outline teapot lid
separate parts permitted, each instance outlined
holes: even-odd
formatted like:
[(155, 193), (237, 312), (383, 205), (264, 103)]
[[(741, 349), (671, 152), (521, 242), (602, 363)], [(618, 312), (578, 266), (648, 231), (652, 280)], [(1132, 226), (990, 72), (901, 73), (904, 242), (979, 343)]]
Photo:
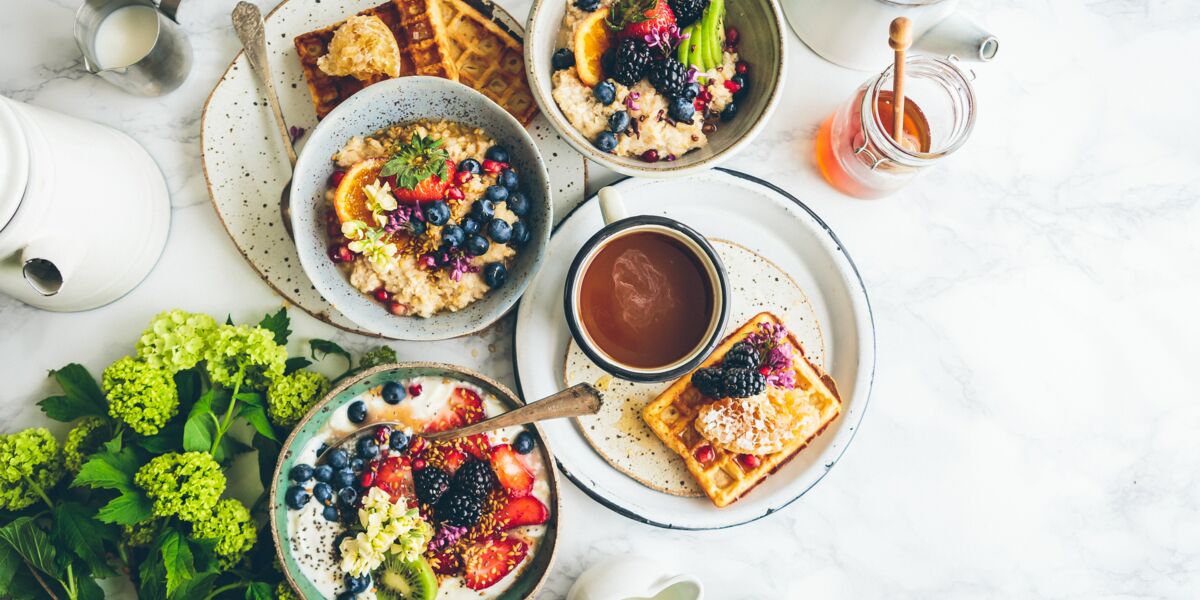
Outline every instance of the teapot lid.
[(0, 95), (0, 231), (8, 224), (21, 202), (27, 186), (29, 170), (29, 156), (28, 147), (24, 132), (15, 110), (10, 100)]

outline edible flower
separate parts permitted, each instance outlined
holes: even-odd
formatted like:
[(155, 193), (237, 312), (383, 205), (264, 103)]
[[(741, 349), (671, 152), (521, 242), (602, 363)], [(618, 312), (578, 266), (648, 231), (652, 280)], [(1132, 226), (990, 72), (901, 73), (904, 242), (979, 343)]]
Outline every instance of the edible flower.
[(766, 379), (768, 384), (778, 388), (791, 389), (795, 387), (794, 372), (791, 367), (793, 358), (791, 347), (782, 343), (788, 334), (787, 328), (781, 324), (765, 322), (759, 324), (759, 330), (747, 336), (746, 341), (755, 347), (759, 352), (762, 359), (763, 368), (767, 370)]
[(348, 247), (351, 251), (364, 255), (373, 263), (378, 266), (385, 266), (398, 251), (395, 245), (389, 242), (387, 233), (380, 229), (367, 229), (362, 234), (362, 238), (349, 242)]
[(690, 33), (684, 33), (678, 28), (676, 24), (672, 23), (651, 31), (643, 36), (643, 41), (649, 46), (653, 48), (657, 48), (665, 54), (669, 54), (681, 41), (690, 37)]
[(391, 185), (387, 182), (376, 179), (373, 183), (365, 185), (363, 189), (367, 197), (366, 204), (378, 226), (383, 227), (387, 225), (389, 221), (388, 211), (396, 210), (398, 204), (391, 192)]
[(631, 91), (626, 96), (624, 103), (629, 110), (640, 110), (640, 105), (638, 101), (640, 97), (640, 93), (635, 91)]
[(373, 487), (362, 500), (362, 506), (358, 512), (359, 522), (363, 530), (353, 537), (343, 540), (339, 547), (342, 558), (342, 570), (356, 577), (377, 569), (389, 553), (395, 555), (402, 561), (416, 560), (425, 550), (433, 534), (431, 526), (421, 518), (417, 508), (407, 508), (404, 498), (392, 503), (390, 495), (380, 487)]

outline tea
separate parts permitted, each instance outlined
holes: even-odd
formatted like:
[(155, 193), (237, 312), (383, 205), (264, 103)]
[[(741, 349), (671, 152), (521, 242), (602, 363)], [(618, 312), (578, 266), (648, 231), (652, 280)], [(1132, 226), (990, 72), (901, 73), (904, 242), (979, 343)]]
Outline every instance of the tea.
[(607, 242), (595, 255), (583, 274), (578, 305), (583, 328), (594, 344), (615, 361), (630, 367), (648, 369), (669, 365), (689, 354), (702, 342), (713, 318), (714, 294), (712, 280), (700, 259), (693, 250), (672, 236), (654, 231), (639, 230), (619, 236)]
[[(816, 139), (816, 161), (823, 176), (833, 187), (846, 194), (858, 197), (871, 197), (879, 195), (871, 182), (872, 165), (858, 160), (854, 155), (855, 150), (866, 143), (859, 113), (851, 111), (848, 126), (843, 130), (834, 132), (834, 114), (822, 124)], [(909, 152), (929, 152), (931, 144), (931, 135), (928, 121), (918, 105), (905, 94), (903, 133), (900, 145)], [(889, 91), (879, 91), (875, 113), (884, 132), (891, 132), (894, 123), (893, 94)]]

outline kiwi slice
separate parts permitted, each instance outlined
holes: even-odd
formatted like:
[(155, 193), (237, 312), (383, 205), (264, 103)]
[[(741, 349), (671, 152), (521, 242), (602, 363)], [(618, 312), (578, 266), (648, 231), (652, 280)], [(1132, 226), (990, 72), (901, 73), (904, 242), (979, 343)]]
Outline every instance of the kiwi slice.
[(422, 557), (412, 561), (403, 561), (393, 555), (388, 557), (374, 574), (375, 591), (379, 600), (435, 600), (438, 590), (438, 580), (430, 565)]

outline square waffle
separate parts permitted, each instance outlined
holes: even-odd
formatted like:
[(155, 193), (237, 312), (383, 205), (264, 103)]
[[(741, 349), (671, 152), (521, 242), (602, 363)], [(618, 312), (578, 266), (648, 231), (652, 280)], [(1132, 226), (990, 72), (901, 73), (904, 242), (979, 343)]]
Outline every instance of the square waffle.
[[(791, 415), (792, 435), (780, 451), (759, 456), (760, 462), (755, 468), (745, 468), (737, 459), (737, 455), (709, 443), (693, 425), (701, 407), (715, 400), (702, 395), (691, 383), (691, 373), (680, 378), (642, 410), (643, 419), (660, 439), (683, 458), (689, 471), (717, 508), (727, 506), (741, 497), (789, 460), (825, 429), (839, 415), (841, 403), (834, 380), (805, 358), (803, 348), (790, 332), (786, 342), (792, 346), (796, 386), (792, 391), (768, 386), (768, 396), (774, 407)], [(781, 323), (777, 317), (765, 312), (757, 315), (724, 340), (698, 368), (717, 365), (732, 346), (758, 330), (760, 323)], [(707, 463), (700, 463), (694, 455), (696, 449), (706, 444), (712, 446), (715, 458)]]
[(527, 126), (538, 112), (524, 70), (522, 42), (465, 0), (439, 0), (449, 46), (449, 52), (460, 82), (479, 91), (500, 105)]
[[(395, 36), (401, 53), (400, 75), (428, 75), (457, 80), (456, 72), (448, 50), (449, 46), (441, 13), (441, 0), (392, 0), (378, 6), (364, 10), (359, 15), (379, 17)], [(318, 59), (328, 53), (328, 46), (340, 22), (329, 27), (299, 35), (294, 41), (319, 120), (343, 101), (362, 88), (387, 78), (379, 74), (375, 80), (362, 81), (350, 76), (335, 77), (322, 72), (317, 65)]]

